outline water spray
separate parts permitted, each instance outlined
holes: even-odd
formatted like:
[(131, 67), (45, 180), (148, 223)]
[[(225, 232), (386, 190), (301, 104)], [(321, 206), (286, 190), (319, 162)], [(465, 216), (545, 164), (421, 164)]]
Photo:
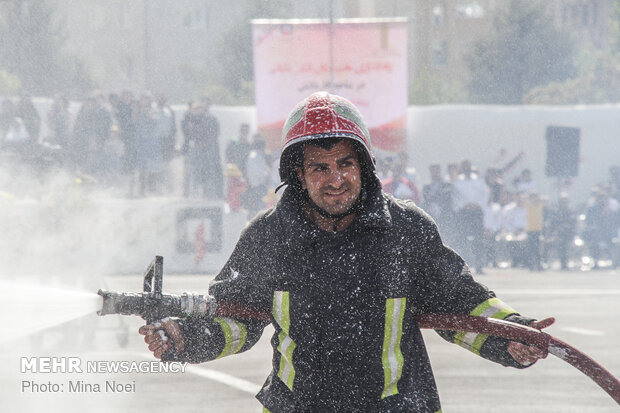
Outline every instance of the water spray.
[[(42, 282), (36, 283), (25, 283), (8, 280), (0, 279), (0, 313), (8, 315), (3, 322), (3, 332), (0, 336), (0, 343), (6, 342), (34, 334), (40, 333), (68, 322), (76, 320), (89, 315), (93, 315), (100, 305), (101, 299), (93, 292), (86, 292), (58, 285), (54, 286), (46, 285)], [(43, 315), (41, 309), (45, 309)]]

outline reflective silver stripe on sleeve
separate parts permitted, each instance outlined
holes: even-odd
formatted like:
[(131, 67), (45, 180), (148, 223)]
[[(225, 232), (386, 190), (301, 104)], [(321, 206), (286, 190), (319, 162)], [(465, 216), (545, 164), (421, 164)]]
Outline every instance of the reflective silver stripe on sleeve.
[(247, 330), (244, 324), (232, 319), (224, 317), (219, 317), (214, 319), (214, 321), (221, 325), (225, 340), (224, 348), (217, 358), (219, 358), (234, 354), (240, 351), (247, 339)]

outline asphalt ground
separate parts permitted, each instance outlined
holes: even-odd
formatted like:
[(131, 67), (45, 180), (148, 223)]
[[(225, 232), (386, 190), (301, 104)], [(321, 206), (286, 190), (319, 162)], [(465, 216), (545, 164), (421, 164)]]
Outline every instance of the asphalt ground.
[[(273, 330), (269, 327), (257, 345), (248, 352), (199, 365), (188, 366), (184, 373), (88, 372), (59, 373), (22, 372), (21, 362), (24, 357), (65, 357), (79, 360), (83, 364), (101, 361), (105, 364), (111, 361), (141, 362), (153, 360), (137, 331), (142, 322), (140, 318), (114, 316), (98, 317), (94, 315), (27, 337), (0, 344), (0, 412), (167, 412), (261, 412), (260, 404), (253, 398), (269, 372), (271, 351), (269, 339)], [(620, 407), (590, 379), (564, 361), (552, 356), (525, 370), (505, 368), (482, 359), (459, 347), (445, 342), (433, 331), (423, 331), (440, 392), (444, 413), (493, 412), (513, 413), (532, 412), (618, 412)], [(540, 318), (555, 316), (557, 322), (546, 331), (586, 353), (615, 375), (620, 378), (620, 273), (611, 271), (565, 272), (558, 271), (530, 272), (525, 270), (497, 269), (475, 277), (496, 292), (499, 297), (525, 315)], [(211, 277), (195, 275), (164, 275), (165, 292), (205, 291)], [(104, 281), (108, 289), (120, 291), (140, 291), (141, 276), (108, 276)]]

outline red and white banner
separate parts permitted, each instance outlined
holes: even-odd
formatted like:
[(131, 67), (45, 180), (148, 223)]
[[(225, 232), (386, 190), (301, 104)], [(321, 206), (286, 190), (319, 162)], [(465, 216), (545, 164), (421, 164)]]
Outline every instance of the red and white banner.
[(386, 151), (395, 152), (405, 150), (407, 98), (407, 25), (405, 19), (345, 20), (336, 20), (331, 24), (325, 20), (253, 20), (253, 37), (256, 105), (259, 131), (264, 134), (270, 147), (274, 149), (280, 146), (280, 136), (284, 120), (295, 104), (314, 92), (324, 90), (343, 96), (352, 101), (360, 110), (366, 121), (375, 148)]

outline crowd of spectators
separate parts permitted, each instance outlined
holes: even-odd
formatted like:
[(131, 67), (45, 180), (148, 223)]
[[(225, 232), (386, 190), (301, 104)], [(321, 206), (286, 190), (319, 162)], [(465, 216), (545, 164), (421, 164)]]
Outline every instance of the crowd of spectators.
[(15, 152), (27, 156), (31, 151), (25, 150), (29, 143), (38, 140), (40, 132), (41, 121), (39, 113), (34, 106), (30, 97), (23, 95), (15, 102), (8, 99), (3, 100), (0, 105), (0, 141), (2, 144), (2, 148), (9, 152)]
[[(15, 103), (9, 99), (3, 99), (0, 115), (0, 129), (3, 153), (11, 155), (39, 170), (49, 167), (65, 168), (88, 180), (107, 186), (126, 186), (128, 195), (136, 196), (165, 191), (170, 187), (170, 172), (167, 167), (175, 152), (176, 128), (174, 113), (167, 104), (164, 95), (153, 97), (146, 95), (135, 98), (131, 92), (125, 92), (120, 95), (112, 94), (107, 98), (102, 94), (95, 94), (82, 102), (74, 117), (67, 98), (62, 95), (55, 96), (47, 113), (39, 114), (30, 97), (24, 95)], [(46, 125), (48, 133), (41, 137), (42, 121)]]
[[(226, 201), (232, 211), (247, 211), (248, 219), (277, 200), (273, 190), (280, 182), (277, 169), (278, 153), (268, 153), (265, 140), (259, 133), (252, 134), (248, 124), (240, 123), (237, 136), (221, 140), (219, 120), (211, 113), (211, 102), (207, 97), (189, 103), (179, 122), (164, 95), (135, 95), (128, 91), (117, 94), (96, 94), (82, 102), (78, 110), (70, 111), (70, 102), (62, 95), (56, 96), (47, 112), (41, 116), (29, 96), (2, 100), (0, 108), (0, 153), (44, 170), (50, 167), (65, 168), (100, 186), (117, 188), (129, 197), (173, 194)], [(384, 190), (400, 198), (409, 199), (422, 206), (435, 220), (446, 243), (454, 247), (479, 274), (486, 268), (509, 265), (539, 271), (558, 263), (561, 269), (583, 266), (596, 269), (602, 261), (618, 267), (620, 255), (620, 167), (610, 167), (608, 182), (594, 187), (586, 205), (572, 205), (566, 193), (561, 193), (556, 202), (550, 204), (546, 196), (541, 196), (537, 183), (529, 169), (524, 169), (508, 182), (507, 176), (523, 158), (522, 152), (502, 167), (487, 168), (483, 175), (469, 160), (448, 164), (444, 175), (439, 164), (429, 165), (430, 181), (422, 186), (409, 166), (406, 154), (400, 152), (395, 159), (385, 158), (377, 163)], [(176, 182), (170, 162), (180, 156), (183, 164), (182, 182)], [(227, 142), (222, 160), (219, 146), (221, 141)], [(42, 122), (46, 123), (48, 133), (41, 137)]]
[[(18, 99), (3, 99), (0, 108), (0, 150), (3, 156), (16, 158), (16, 164), (29, 164), (34, 171), (45, 172), (51, 167), (63, 168), (100, 187), (113, 187), (131, 197), (155, 195), (181, 194), (186, 197), (199, 197), (211, 199), (224, 199), (226, 184), (224, 177), (225, 170), (239, 191), (238, 209), (245, 208), (252, 213), (268, 204), (264, 199), (271, 174), (263, 170), (272, 168), (272, 158), (267, 153), (264, 139), (257, 133), (249, 140), (249, 128), (247, 124), (240, 125), (239, 136), (232, 138), (226, 149), (225, 164), (220, 157), (220, 127), (218, 119), (210, 113), (211, 103), (208, 97), (189, 103), (180, 120), (162, 94), (136, 96), (131, 92), (126, 91), (119, 94), (113, 93), (108, 96), (97, 93), (80, 103), (78, 107), (72, 107), (65, 96), (57, 94), (47, 112), (40, 114), (29, 96), (22, 96)], [(176, 156), (181, 158), (183, 173), (178, 183), (170, 163)], [(42, 123), (48, 132), (41, 134)]]
[(447, 175), (442, 175), (441, 165), (435, 164), (429, 166), (430, 182), (423, 185), (417, 182), (415, 171), (407, 168), (406, 157), (400, 154), (396, 160), (380, 163), (380, 173), (384, 189), (398, 197), (410, 199), (420, 205), (434, 218), (445, 242), (455, 248), (478, 273), (484, 273), (484, 268), (506, 266), (529, 268), (533, 271), (539, 271), (556, 266), (563, 270), (574, 268), (597, 269), (601, 266), (618, 267), (620, 263), (620, 167), (610, 167), (608, 181), (593, 188), (586, 204), (572, 205), (566, 192), (560, 192), (556, 202), (550, 203), (547, 197), (540, 194), (538, 185), (529, 169), (524, 169), (510, 182), (505, 181), (508, 172), (523, 158), (521, 153), (502, 168), (488, 168), (483, 175), (468, 160), (447, 165)]

